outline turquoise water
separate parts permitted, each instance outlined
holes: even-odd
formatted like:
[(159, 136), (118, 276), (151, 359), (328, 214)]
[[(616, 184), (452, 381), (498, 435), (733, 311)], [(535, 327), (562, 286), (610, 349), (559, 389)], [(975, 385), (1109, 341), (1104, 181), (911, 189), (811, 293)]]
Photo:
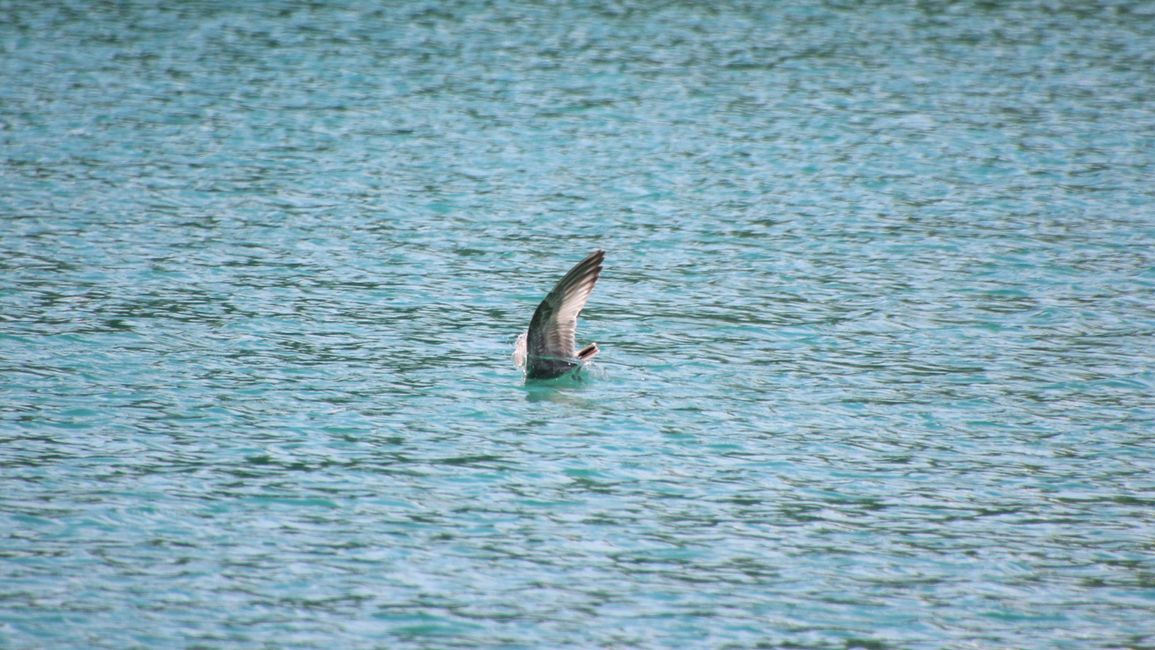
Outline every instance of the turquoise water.
[[(0, 647), (7, 648), (1155, 648), (1155, 22), (1150, 3), (724, 2), (719, 4), (478, 2), (382, 4), (353, 0), (331, 3), (0, 3)], [(537, 303), (570, 266), (598, 246), (608, 251), (605, 272), (579, 324), (579, 342), (597, 341), (603, 351), (584, 383), (527, 386), (508, 356)]]

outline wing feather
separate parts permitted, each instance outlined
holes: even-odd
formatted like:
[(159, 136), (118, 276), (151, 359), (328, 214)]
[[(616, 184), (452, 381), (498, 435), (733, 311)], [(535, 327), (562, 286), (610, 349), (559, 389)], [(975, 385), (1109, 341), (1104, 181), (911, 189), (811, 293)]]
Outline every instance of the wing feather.
[(559, 359), (572, 359), (575, 355), (577, 318), (587, 302), (600, 275), (605, 254), (603, 250), (596, 250), (573, 267), (557, 284), (536, 309), (527, 332), (526, 351), (528, 357), (543, 357)]

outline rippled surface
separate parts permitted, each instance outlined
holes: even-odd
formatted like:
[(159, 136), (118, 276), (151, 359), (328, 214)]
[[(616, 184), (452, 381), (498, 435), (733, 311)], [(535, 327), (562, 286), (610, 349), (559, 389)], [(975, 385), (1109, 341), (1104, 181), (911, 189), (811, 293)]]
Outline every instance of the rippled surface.
[[(0, 647), (501, 647), (1110, 648), (1155, 646), (1155, 320), (1155, 15), (1140, 1), (1068, 10), (1063, 3), (731, 3), (638, 8), (614, 3), (520, 4), (502, 0), (454, 5), (173, 2), (0, 4)], [(609, 250), (606, 271), (578, 332), (604, 351), (587, 382), (527, 387), (507, 356), (538, 300), (571, 265), (596, 246)]]

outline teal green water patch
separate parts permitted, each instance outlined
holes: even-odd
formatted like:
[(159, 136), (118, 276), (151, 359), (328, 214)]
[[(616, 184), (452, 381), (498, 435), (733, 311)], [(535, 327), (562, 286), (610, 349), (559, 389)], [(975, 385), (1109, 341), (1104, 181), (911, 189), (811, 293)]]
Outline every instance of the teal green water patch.
[[(0, 28), (0, 254), (0, 647), (586, 648), (590, 647), (1145, 648), (1155, 636), (1151, 581), (1155, 339), (1155, 154), (1150, 9), (1136, 1), (1086, 9), (1034, 2), (840, 6), (816, 2), (641, 6), (462, 2), (452, 6), (387, 6), (354, 0), (331, 4), (195, 2), (160, 8), (87, 2), (6, 7)], [(528, 383), (509, 356), (543, 292), (583, 254), (608, 251), (595, 297), (581, 314), (579, 340), (599, 342), (598, 359), (575, 378)]]

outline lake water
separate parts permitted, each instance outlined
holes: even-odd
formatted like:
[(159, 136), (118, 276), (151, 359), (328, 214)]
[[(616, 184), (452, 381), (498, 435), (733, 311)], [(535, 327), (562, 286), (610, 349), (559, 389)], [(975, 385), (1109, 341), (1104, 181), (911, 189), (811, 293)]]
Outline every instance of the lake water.
[[(1155, 648), (1155, 10), (1149, 2), (724, 2), (716, 3), (522, 2), (6, 2), (0, 13), (0, 648)], [(578, 339), (603, 349), (584, 381), (528, 385), (509, 359), (514, 340), (552, 284), (593, 248), (607, 249), (606, 270), (581, 319)]]

